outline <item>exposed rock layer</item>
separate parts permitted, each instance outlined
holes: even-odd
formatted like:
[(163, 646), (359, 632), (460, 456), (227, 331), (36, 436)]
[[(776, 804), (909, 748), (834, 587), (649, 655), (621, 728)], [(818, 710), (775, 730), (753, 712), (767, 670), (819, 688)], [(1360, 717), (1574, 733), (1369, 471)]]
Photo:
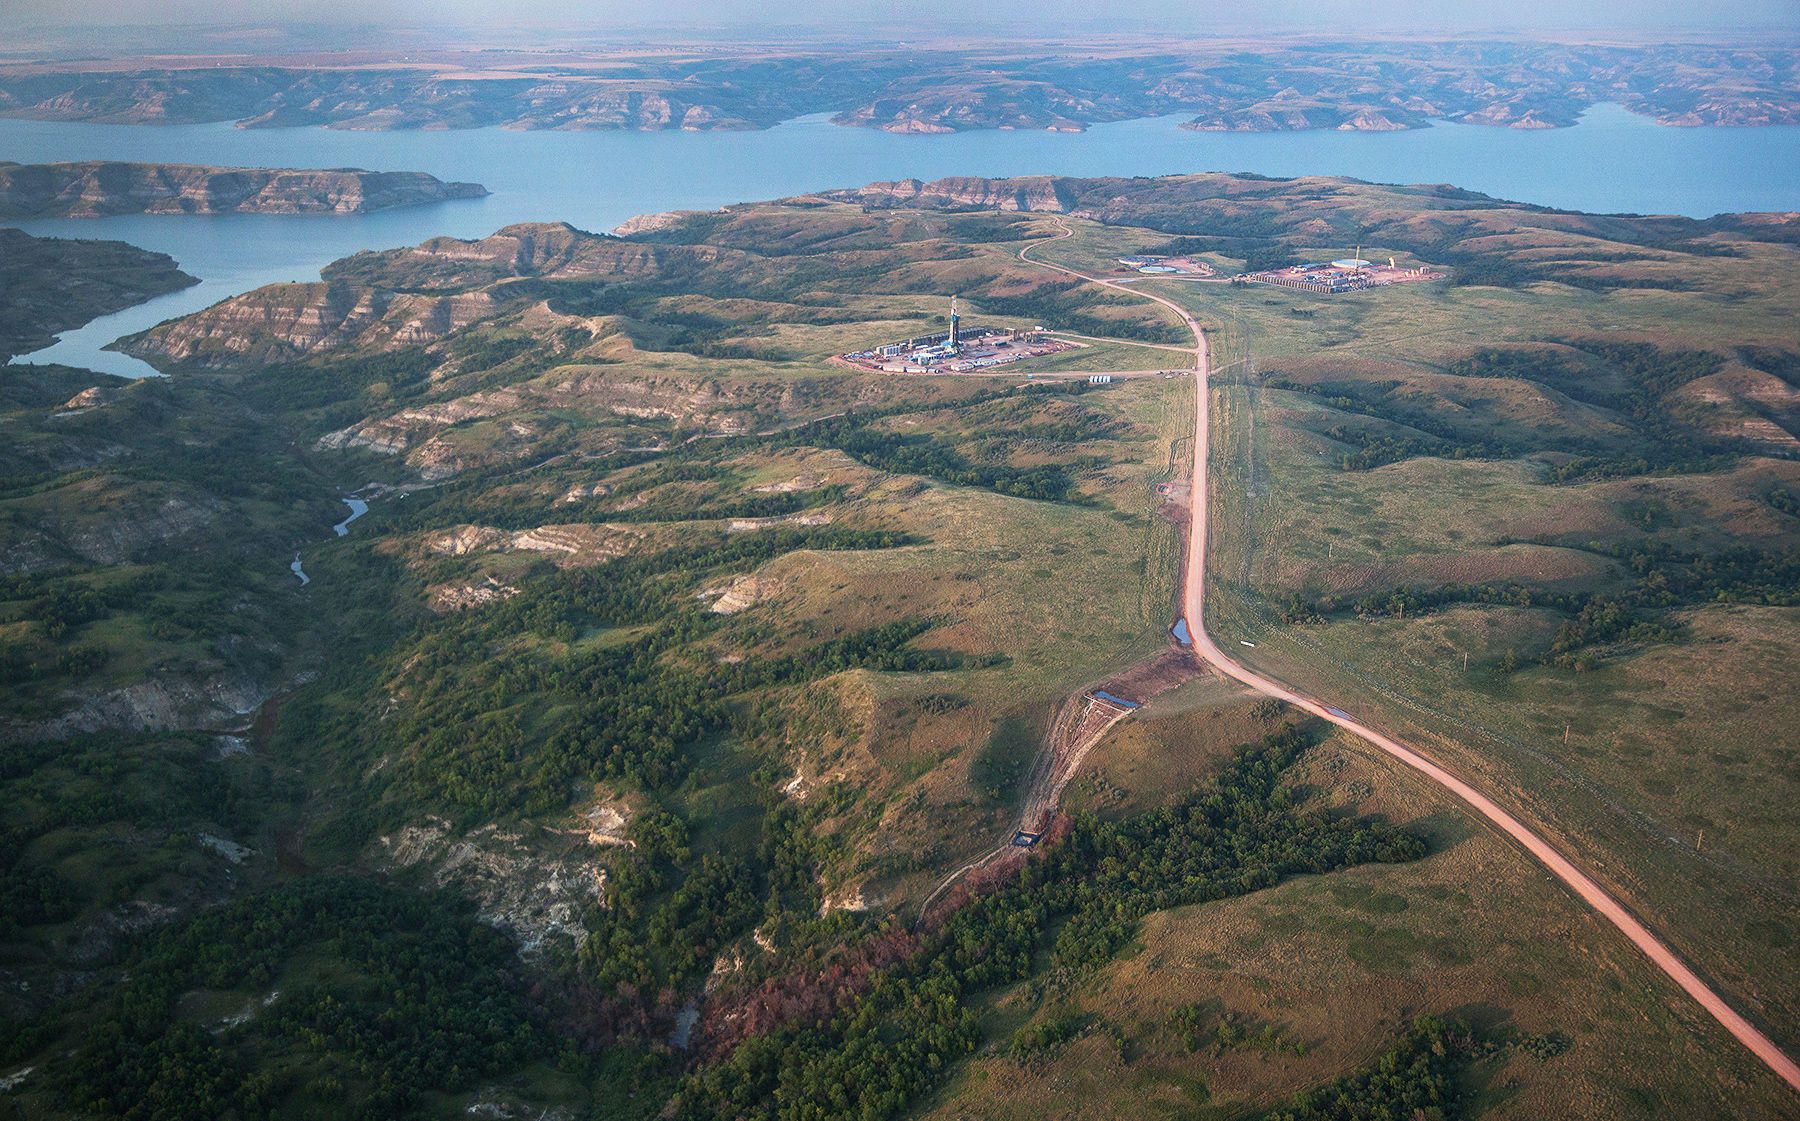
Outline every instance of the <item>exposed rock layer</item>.
[(93, 217), (124, 214), (216, 214), (240, 212), (274, 214), (347, 214), (487, 195), (485, 188), (473, 183), (445, 182), (422, 172), (373, 172), (356, 169), (310, 170), (227, 168), (187, 165), (91, 161), (28, 165), (0, 161), (0, 218)]
[(807, 113), (835, 112), (839, 123), (901, 133), (934, 133), (987, 128), (1073, 131), (1098, 123), (1177, 113), (1194, 114), (1197, 128), (1244, 130), (1417, 128), (1433, 118), (1526, 128), (1567, 126), (1593, 104), (1610, 101), (1673, 125), (1761, 125), (1800, 122), (1793, 48), (1759, 44), (1576, 45), (1520, 41), (1184, 42), (1163, 38), (1012, 52), (978, 48), (715, 54), (638, 48), (628, 54), (443, 52), (432, 63), (319, 69), (307, 58), (289, 65), (221, 66), (215, 58), (176, 59), (162, 69), (118, 70), (83, 63), (24, 65), (0, 73), (0, 115), (123, 123), (166, 123), (234, 120), (244, 127), (324, 126), (349, 129), (470, 128), (705, 130), (766, 128)]

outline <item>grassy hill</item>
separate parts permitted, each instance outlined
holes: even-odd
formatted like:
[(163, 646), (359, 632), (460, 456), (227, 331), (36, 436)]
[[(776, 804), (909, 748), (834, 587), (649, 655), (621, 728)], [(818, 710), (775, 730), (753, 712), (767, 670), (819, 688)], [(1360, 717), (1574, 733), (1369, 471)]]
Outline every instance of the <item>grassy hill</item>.
[[(1758, 281), (1792, 265), (1777, 222), (1594, 218), (1518, 207), (1444, 189), (1206, 176), (1147, 181), (960, 181), (663, 216), (620, 238), (542, 224), (345, 259), (316, 284), (267, 287), (147, 332), (128, 345), (173, 376), (130, 386), (62, 370), (8, 382), (4, 565), (5, 789), (4, 1063), (25, 1116), (453, 1116), (475, 1110), (618, 1116), (1325, 1116), (1356, 1103), (1458, 1116), (1719, 1117), (1786, 1106), (1786, 1092), (1516, 853), (1380, 757), (1211, 677), (1185, 681), (1115, 728), (1079, 769), (1047, 846), (914, 922), (934, 886), (1009, 835), (1035, 750), (1063, 699), (1163, 654), (1175, 597), (1179, 513), (1161, 499), (1191, 436), (1191, 382), (1151, 375), (1090, 387), (1077, 369), (985, 379), (863, 374), (832, 355), (937, 328), (955, 292), (975, 323), (1080, 325), (1095, 371), (1179, 365), (1180, 329), (1159, 309), (1018, 259), (1026, 242), (1076, 230), (1039, 254), (1085, 270), (1178, 241), (1228, 273), (1277, 253), (1312, 258), (1342, 241), (1451, 268), (1453, 280), (1337, 296), (1161, 281), (1212, 327), (1219, 376), (1219, 628), (1273, 668), (1425, 740), (1579, 851), (1748, 1010), (1789, 1039), (1788, 768), (1781, 753), (1796, 470), (1780, 290)], [(371, 509), (335, 535), (349, 493)]]

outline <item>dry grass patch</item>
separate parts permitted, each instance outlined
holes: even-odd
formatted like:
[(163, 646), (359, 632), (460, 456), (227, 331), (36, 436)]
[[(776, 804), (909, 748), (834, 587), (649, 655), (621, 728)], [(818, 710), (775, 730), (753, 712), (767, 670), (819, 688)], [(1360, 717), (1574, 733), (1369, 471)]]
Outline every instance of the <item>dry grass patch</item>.
[[(1785, 1109), (1786, 1091), (1693, 1007), (1668, 1005), (1651, 969), (1606, 927), (1506, 844), (1446, 807), (1436, 789), (1354, 742), (1334, 740), (1311, 752), (1294, 779), (1315, 804), (1409, 821), (1434, 837), (1434, 854), (1410, 865), (1364, 867), (1293, 881), (1253, 895), (1153, 915), (1145, 921), (1137, 948), (1070, 993), (1068, 1004), (1097, 1018), (1103, 1027), (1042, 1062), (1024, 1067), (996, 1052), (1033, 1006), (1022, 990), (1001, 999), (986, 1020), (990, 1045), (924, 1114), (931, 1118), (1240, 1118), (1373, 1060), (1419, 1012), (1455, 1014), (1483, 1028), (1568, 1035), (1569, 1051), (1545, 1061), (1515, 1051), (1476, 1066), (1468, 1083), (1483, 1118), (1731, 1118)], [(1189, 1052), (1168, 1022), (1177, 1009), (1198, 1005), (1208, 1026), (1228, 1011), (1249, 1029), (1249, 1041), (1222, 1049), (1206, 1036)]]

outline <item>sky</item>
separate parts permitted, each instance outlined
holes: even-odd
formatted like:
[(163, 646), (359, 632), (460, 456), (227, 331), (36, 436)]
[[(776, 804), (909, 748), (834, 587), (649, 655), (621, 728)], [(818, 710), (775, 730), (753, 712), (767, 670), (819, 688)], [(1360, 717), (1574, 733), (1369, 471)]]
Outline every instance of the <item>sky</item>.
[(985, 0), (977, 6), (965, 0), (0, 0), (0, 27), (225, 24), (301, 27), (306, 25), (557, 26), (599, 33), (688, 25), (811, 29), (823, 32), (901, 21), (923, 33), (944, 34), (975, 21), (1024, 33), (1114, 26), (1133, 31), (1159, 27), (1187, 34), (1211, 31), (1345, 32), (1359, 30), (1443, 32), (1486, 31), (1553, 33), (1563, 28), (1626, 33), (1786, 31), (1800, 37), (1800, 0), (1445, 0), (1109, 0)]

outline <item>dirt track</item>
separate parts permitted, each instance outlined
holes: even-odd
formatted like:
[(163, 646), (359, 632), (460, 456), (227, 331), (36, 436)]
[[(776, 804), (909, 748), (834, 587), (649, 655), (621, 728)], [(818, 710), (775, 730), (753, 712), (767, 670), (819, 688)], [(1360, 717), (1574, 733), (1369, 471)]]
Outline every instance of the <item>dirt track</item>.
[(1112, 726), (1130, 715), (1130, 709), (1084, 693), (1067, 699), (1058, 711), (1044, 750), (1038, 754), (1020, 818), (1019, 829), (1042, 833), (1054, 814), (1063, 791), (1086, 756)]
[(1115, 724), (1130, 715), (1131, 709), (1096, 697), (1085, 690), (1068, 697), (1059, 708), (1045, 742), (1037, 754), (1017, 824), (999, 846), (942, 879), (920, 907), (921, 919), (929, 912), (932, 903), (966, 874), (1011, 854), (1023, 855), (1024, 850), (1013, 845), (1012, 837), (1020, 830), (1041, 834), (1053, 819), (1062, 793), (1089, 752)]
[[(1130, 288), (1127, 283), (1094, 277), (1040, 260), (1040, 265), (1078, 278), (1133, 293), (1173, 310), (1194, 334), (1196, 408), (1191, 485), (1191, 516), (1186, 549), (1183, 606), (1198, 656), (1217, 671), (1267, 695), (1290, 703), (1353, 733), (1450, 791), (1483, 819), (1507, 835), (1630, 940), (1654, 964), (1791, 1087), (1800, 1092), (1800, 1067), (1760, 1030), (1735, 1010), (1622, 904), (1548, 842), (1498, 804), (1437, 763), (1353, 718), (1340, 708), (1302, 694), (1239, 663), (1216, 644), (1205, 627), (1205, 570), (1209, 530), (1208, 510), (1209, 356), (1205, 331), (1188, 311), (1170, 299)], [(1030, 260), (1030, 249), (1072, 236), (1074, 231), (1059, 217), (1062, 234), (1021, 248), (1020, 259)]]

